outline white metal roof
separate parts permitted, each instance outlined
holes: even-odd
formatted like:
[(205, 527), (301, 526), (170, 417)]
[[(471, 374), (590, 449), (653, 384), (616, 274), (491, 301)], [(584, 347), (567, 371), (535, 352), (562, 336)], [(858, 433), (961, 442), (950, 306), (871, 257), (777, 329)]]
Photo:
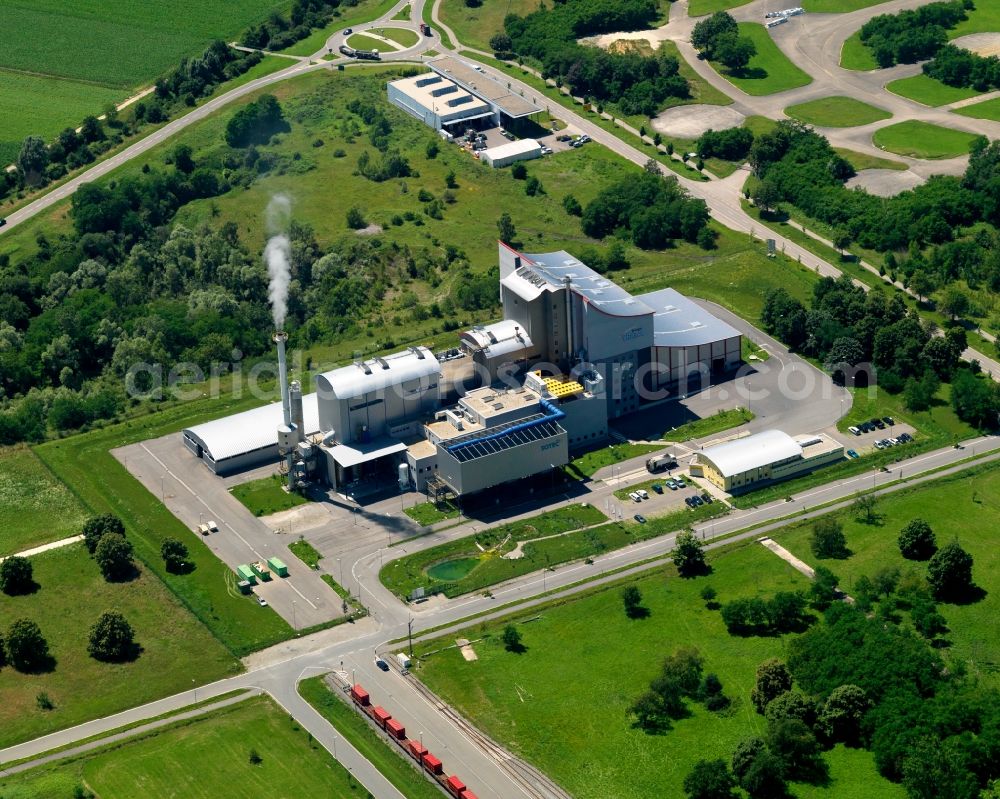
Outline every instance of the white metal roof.
[(637, 299), (653, 309), (654, 345), (660, 347), (683, 347), (707, 344), (740, 336), (739, 331), (710, 313), (695, 302), (671, 288), (667, 288), (641, 295)]
[[(281, 401), (273, 403), (188, 428), (184, 430), (184, 435), (197, 441), (216, 464), (227, 459), (270, 447), (276, 447), (278, 442), (277, 428), (284, 423)], [(306, 437), (315, 434), (320, 430), (317, 397), (316, 392), (303, 396), (303, 418)]]
[(484, 150), (480, 155), (481, 159), (495, 160), (525, 154), (541, 154), (541, 146), (535, 139), (527, 138), (510, 142), (491, 148)]
[(502, 320), (502, 321), (484, 326), (477, 326), (461, 334), (461, 338), (473, 346), (484, 350), (488, 357), (497, 357), (521, 350), (532, 346), (532, 341), (521, 325), (516, 320)]
[(408, 447), (403, 442), (387, 437), (382, 437), (366, 442), (352, 442), (348, 444), (340, 444), (327, 448), (337, 463), (346, 468), (377, 459), (392, 454), (405, 451)]
[(411, 381), (439, 377), (441, 372), (440, 364), (432, 352), (424, 346), (343, 367), (316, 376), (317, 391), (326, 399), (350, 399)]
[(726, 478), (757, 468), (798, 456), (802, 456), (802, 446), (789, 435), (779, 430), (766, 430), (743, 438), (708, 447), (699, 453), (699, 459), (710, 462)]

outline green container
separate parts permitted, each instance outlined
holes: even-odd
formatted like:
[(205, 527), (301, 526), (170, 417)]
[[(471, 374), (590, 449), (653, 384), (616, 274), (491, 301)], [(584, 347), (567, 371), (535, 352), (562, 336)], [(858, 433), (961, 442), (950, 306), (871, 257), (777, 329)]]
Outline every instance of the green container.
[(244, 564), (239, 566), (236, 571), (237, 574), (240, 579), (247, 582), (252, 585), (257, 584), (257, 577), (256, 575), (249, 565)]
[(269, 567), (262, 562), (256, 562), (249, 565), (251, 569), (262, 582), (266, 582), (271, 580), (271, 573)]
[(271, 557), (267, 562), (271, 570), (280, 577), (288, 577), (288, 567), (283, 561), (276, 557)]

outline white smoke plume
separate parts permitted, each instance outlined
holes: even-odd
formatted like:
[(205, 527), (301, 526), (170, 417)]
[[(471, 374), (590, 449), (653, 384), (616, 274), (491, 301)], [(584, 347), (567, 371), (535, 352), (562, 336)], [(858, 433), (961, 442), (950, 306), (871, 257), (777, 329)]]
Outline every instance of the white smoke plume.
[(273, 197), (268, 204), (265, 214), (266, 229), (269, 236), (264, 252), (264, 258), (267, 265), (269, 277), (269, 298), (272, 308), (272, 315), (276, 330), (283, 330), (287, 312), (287, 302), (289, 285), (291, 281), (291, 256), (290, 241), (285, 233), (290, 217), (291, 203), (287, 196), (279, 194)]

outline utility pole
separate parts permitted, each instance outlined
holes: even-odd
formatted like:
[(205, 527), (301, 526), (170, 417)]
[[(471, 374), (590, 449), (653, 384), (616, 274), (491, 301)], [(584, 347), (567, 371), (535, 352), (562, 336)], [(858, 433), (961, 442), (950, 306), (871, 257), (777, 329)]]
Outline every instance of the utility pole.
[(412, 659), (413, 655), (412, 630), (413, 618), (411, 616), (408, 621), (408, 627), (409, 649), (409, 655)]

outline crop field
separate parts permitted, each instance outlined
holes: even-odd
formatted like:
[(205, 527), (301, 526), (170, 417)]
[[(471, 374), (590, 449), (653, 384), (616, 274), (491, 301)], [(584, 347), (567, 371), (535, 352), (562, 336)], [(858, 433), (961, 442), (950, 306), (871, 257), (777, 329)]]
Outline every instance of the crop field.
[[(365, 796), (362, 786), (300, 727), (268, 698), (251, 698), (234, 705), (68, 760), (59, 761), (0, 780), (0, 791), (6, 799), (43, 799), (96, 795), (104, 799), (133, 799), (137, 796), (180, 797), (187, 799), (213, 799), (234, 794), (237, 785), (252, 785), (254, 794), (276, 797), (328, 797), (332, 799), (351, 799)], [(250, 764), (250, 752), (256, 752), (261, 762)], [(91, 792), (76, 793), (85, 784)]]
[(1000, 97), (963, 107), (952, 111), (954, 113), (973, 118), (1000, 121)]
[(4, 556), (80, 533), (83, 523), (87, 517), (86, 511), (77, 499), (47, 468), (28, 447), (15, 447), (0, 450), (0, 557)]
[(975, 97), (979, 92), (969, 88), (952, 87), (921, 73), (917, 75), (892, 81), (886, 85), (886, 89), (891, 92), (931, 107), (936, 107)]
[[(81, 543), (31, 557), (37, 589), (33, 594), (13, 597), (0, 593), (0, 616), (5, 626), (17, 618), (36, 620), (48, 644), (54, 663), (52, 670), (37, 674), (23, 674), (9, 667), (0, 670), (0, 748), (191, 688), (193, 683), (202, 684), (231, 674), (239, 666), (228, 651), (184, 608), (155, 575), (140, 566), (140, 576), (128, 582), (107, 583)], [(119, 664), (96, 662), (87, 652), (89, 630), (103, 612), (112, 610), (122, 613), (131, 624), (142, 651), (134, 662)], [(35, 703), (39, 692), (48, 693), (55, 709), (41, 710)]]
[(810, 76), (796, 66), (776, 45), (765, 27), (759, 23), (739, 22), (740, 34), (748, 37), (754, 42), (757, 52), (746, 69), (738, 73), (732, 73), (717, 63), (712, 62), (714, 67), (731, 82), (748, 94), (757, 96), (773, 94), (809, 84), (812, 80)]
[[(648, 618), (628, 620), (617, 588), (599, 590), (530, 611), (531, 623), (518, 624), (525, 650), (519, 654), (506, 651), (499, 638), (508, 619), (476, 625), (471, 629), (419, 645), (417, 655), (451, 645), (457, 636), (472, 639), (479, 660), (467, 663), (454, 647), (422, 659), (416, 674), (439, 695), (504, 744), (545, 771), (575, 797), (590, 799), (683, 796), (681, 781), (698, 759), (728, 758), (739, 739), (763, 732), (764, 722), (748, 702), (757, 664), (770, 657), (782, 657), (785, 637), (736, 637), (728, 635), (717, 610), (709, 610), (699, 594), (708, 584), (717, 590), (719, 601), (805, 589), (806, 579), (757, 543), (749, 543), (710, 556), (713, 574), (691, 580), (679, 579), (670, 565), (630, 582), (640, 589)], [(689, 701), (690, 714), (661, 735), (650, 735), (631, 726), (626, 709), (647, 687), (662, 659), (684, 645), (697, 648), (705, 660), (705, 672), (716, 672), (733, 704), (729, 711), (716, 715)], [(825, 754), (832, 776), (826, 787), (792, 784), (792, 793), (803, 799), (896, 799), (905, 792), (878, 776), (867, 751), (837, 748)]]
[(834, 96), (790, 106), (784, 110), (787, 115), (818, 127), (851, 127), (865, 125), (877, 121), (891, 118), (892, 114), (885, 110), (845, 96)]
[(877, 69), (878, 65), (870, 49), (860, 41), (860, 32), (856, 32), (846, 39), (842, 47), (840, 58), (840, 66), (845, 69), (859, 71), (869, 71)]
[(894, 153), (925, 159), (937, 159), (950, 158), (968, 154), (976, 135), (968, 132), (951, 129), (915, 120), (909, 120), (878, 130), (873, 136), (873, 144)]
[[(949, 630), (943, 637), (950, 643), (944, 652), (996, 687), (1000, 687), (1000, 641), (996, 634), (996, 620), (1000, 614), (1000, 469), (991, 465), (900, 492), (879, 500), (876, 510), (878, 521), (870, 526), (846, 512), (836, 516), (843, 525), (851, 555), (847, 559), (822, 561), (842, 580), (840, 584), (848, 593), (861, 575), (871, 577), (881, 568), (886, 567), (926, 574), (926, 563), (905, 560), (898, 550), (897, 537), (900, 530), (914, 518), (923, 518), (933, 528), (939, 546), (956, 539), (974, 558), (973, 574), (975, 583), (987, 593), (981, 600), (965, 604), (939, 604), (938, 609), (946, 618)], [(810, 525), (803, 524), (773, 536), (784, 546), (811, 564), (817, 564), (809, 547)]]

